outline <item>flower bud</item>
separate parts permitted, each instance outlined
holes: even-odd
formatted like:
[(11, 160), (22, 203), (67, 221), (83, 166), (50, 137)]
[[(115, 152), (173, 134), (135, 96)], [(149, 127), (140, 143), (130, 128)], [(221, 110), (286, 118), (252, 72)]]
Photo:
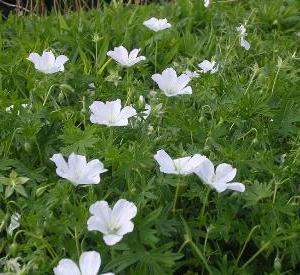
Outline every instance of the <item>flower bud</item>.
[(61, 102), (63, 101), (64, 97), (64, 96), (63, 92), (60, 92), (58, 96), (58, 101)]
[(15, 257), (17, 253), (18, 247), (17, 243), (13, 242), (15, 243), (13, 243), (9, 246), (8, 253), (10, 255), (14, 257)]
[(30, 142), (27, 142), (27, 140), (24, 144), (24, 150), (27, 152), (31, 152), (32, 147)]
[(205, 117), (201, 115), (201, 116), (198, 121), (200, 122), (198, 123), (203, 123), (205, 119)]
[(277, 256), (274, 261), (274, 262), (273, 266), (275, 271), (280, 272), (282, 267), (281, 262), (281, 261)]
[(258, 144), (259, 142), (259, 141), (256, 137), (252, 140), (251, 144), (254, 145)]

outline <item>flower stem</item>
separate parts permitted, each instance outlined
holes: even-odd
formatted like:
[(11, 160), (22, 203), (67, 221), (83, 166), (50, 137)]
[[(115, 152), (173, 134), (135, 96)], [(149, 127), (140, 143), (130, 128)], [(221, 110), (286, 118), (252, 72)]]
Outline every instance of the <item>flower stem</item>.
[(209, 274), (213, 274), (213, 273), (209, 267), (209, 266), (204, 256), (200, 250), (195, 244), (193, 241), (191, 241), (189, 242), (191, 246), (199, 257), (203, 263), (205, 267)]
[(210, 192), (210, 189), (208, 189), (204, 200), (202, 208), (200, 214), (199, 220), (202, 225), (202, 223), (203, 219), (206, 206), (208, 201), (208, 197)]
[(157, 58), (158, 46), (158, 42), (156, 39), (155, 44), (155, 74), (157, 71)]
[(243, 269), (251, 263), (257, 256), (271, 244), (271, 241), (266, 242), (252, 257), (240, 268)]
[(75, 227), (74, 237), (76, 245), (76, 247), (78, 258), (80, 257), (80, 253), (79, 240), (79, 236), (77, 231), (77, 227)]
[(54, 84), (52, 85), (51, 85), (49, 89), (43, 102), (43, 106), (45, 106), (46, 103), (51, 92), (52, 88), (59, 85), (60, 84)]
[(181, 178), (179, 175), (179, 179), (177, 183), (176, 188), (174, 200), (172, 210), (173, 214), (175, 214), (177, 201), (178, 199), (179, 191), (181, 183)]

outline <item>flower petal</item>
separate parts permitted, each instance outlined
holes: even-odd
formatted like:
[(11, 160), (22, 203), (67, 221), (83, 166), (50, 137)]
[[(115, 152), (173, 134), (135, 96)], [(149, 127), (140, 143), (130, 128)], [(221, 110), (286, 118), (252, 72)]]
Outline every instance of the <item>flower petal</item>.
[(41, 59), (41, 56), (39, 54), (35, 53), (30, 53), (29, 57), (27, 59), (33, 63), (35, 64), (33, 65), (38, 65)]
[(53, 51), (44, 51), (42, 55), (42, 59), (45, 64), (49, 66), (53, 66), (55, 62), (55, 57), (53, 53), (51, 52)]
[(103, 220), (107, 222), (109, 221), (111, 214), (112, 211), (107, 202), (102, 200), (103, 201), (98, 201), (91, 205), (89, 209), (89, 212), (93, 215), (94, 215)]
[(178, 78), (177, 80), (178, 86), (180, 89), (184, 89), (186, 86), (191, 80), (191, 78), (186, 74), (181, 74)]
[(109, 235), (105, 235), (104, 234), (103, 239), (105, 243), (106, 244), (110, 246), (114, 245), (120, 241), (123, 237), (124, 236), (120, 236), (111, 234)]
[(207, 73), (209, 71), (213, 68), (213, 66), (211, 62), (207, 60), (205, 60), (198, 64), (198, 65), (202, 71), (203, 73)]
[(245, 190), (245, 185), (241, 183), (237, 182), (234, 182), (226, 184), (227, 189), (228, 189), (240, 192), (244, 192)]
[(74, 172), (76, 171), (77, 172), (81, 170), (86, 167), (87, 164), (86, 157), (82, 155), (78, 155), (72, 152), (68, 158), (68, 165), (70, 170)]
[(113, 208), (112, 213), (112, 218), (113, 222), (117, 223), (117, 224), (121, 225), (126, 222), (130, 220), (136, 216), (137, 212), (137, 208), (134, 203), (128, 201), (124, 199), (121, 199), (117, 201)]
[(80, 257), (79, 262), (79, 264), (81, 272), (82, 275), (97, 275), (98, 272), (101, 264), (101, 258), (99, 253), (95, 251), (89, 251), (87, 252), (83, 252)]
[(137, 58), (138, 54), (139, 53), (141, 49), (133, 49), (129, 54), (129, 59), (132, 60)]
[(125, 107), (124, 107), (118, 116), (116, 120), (118, 123), (118, 125), (124, 125), (124, 126), (128, 124), (128, 118), (135, 116), (137, 114), (136, 110), (132, 107), (131, 106), (127, 106)]
[(198, 175), (204, 183), (209, 184), (211, 180), (214, 176), (214, 166), (212, 162), (207, 158), (205, 159), (204, 159), (200, 166), (195, 169), (194, 173)]
[(248, 51), (250, 48), (250, 43), (243, 38), (245, 37), (241, 37), (240, 39), (240, 43), (243, 48)]
[(60, 71), (64, 71), (64, 63), (65, 63), (69, 60), (67, 56), (63, 55), (61, 55), (57, 57), (55, 61), (55, 65)]
[(90, 121), (93, 123), (102, 124), (106, 124), (108, 120), (109, 114), (107, 111), (107, 107), (106, 107), (105, 103), (104, 103), (100, 101), (94, 101), (89, 107), (92, 113), (91, 112)]
[(196, 155), (192, 156), (186, 164), (184, 168), (184, 170), (190, 173), (191, 173), (198, 169), (198, 168), (207, 158), (205, 156), (198, 154), (194, 154)]
[(125, 222), (123, 222), (121, 226), (116, 233), (119, 235), (124, 235), (133, 231), (134, 227), (134, 226), (133, 222), (129, 221)]
[(213, 188), (219, 193), (224, 192), (227, 188), (227, 184), (224, 182), (218, 182), (220, 183), (213, 182), (212, 184), (208, 184)]
[(111, 219), (111, 215), (112, 211), (106, 201), (97, 201), (97, 202), (91, 205), (89, 209), (89, 211), (93, 216), (90, 217), (87, 222), (88, 228), (89, 231), (96, 230), (101, 232), (106, 235), (109, 231), (109, 230), (108, 226)]
[(216, 169), (215, 183), (216, 182), (222, 182), (227, 183), (233, 180), (236, 175), (237, 169), (234, 168), (230, 165), (225, 163), (221, 163), (223, 164), (218, 165)]
[(171, 157), (163, 150), (159, 150), (154, 156), (154, 158), (158, 163), (160, 166), (160, 171), (164, 173), (171, 174), (176, 174), (179, 172), (175, 171), (175, 166), (173, 161)]
[(98, 231), (104, 234), (108, 234), (109, 232), (108, 224), (106, 220), (102, 219), (97, 216), (92, 216), (87, 220), (88, 231)]
[(61, 259), (58, 264), (53, 270), (54, 274), (57, 275), (81, 275), (81, 273), (78, 267), (72, 260), (68, 259)]
[(54, 154), (50, 160), (54, 162), (56, 165), (57, 166), (56, 171), (57, 175), (63, 178), (68, 178), (70, 176), (69, 173), (69, 169), (68, 165), (62, 155), (62, 154), (58, 153), (60, 154)]
[(192, 94), (192, 90), (191, 86), (188, 86), (186, 87), (179, 92), (178, 94), (182, 94), (180, 95), (187, 94)]

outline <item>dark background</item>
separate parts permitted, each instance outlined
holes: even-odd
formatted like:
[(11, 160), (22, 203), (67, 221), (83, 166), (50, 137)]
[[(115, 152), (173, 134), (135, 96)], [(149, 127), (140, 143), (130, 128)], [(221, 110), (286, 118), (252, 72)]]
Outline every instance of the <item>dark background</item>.
[[(0, 12), (2, 13), (2, 17), (6, 18), (11, 13), (22, 14), (26, 13), (33, 12), (40, 14), (44, 14), (52, 10), (64, 12), (71, 10), (85, 9), (94, 8), (98, 8), (107, 3), (113, 2), (111, 0), (71, 0), (66, 4), (61, 0), (4, 0), (0, 0)], [(123, 3), (142, 4), (147, 4), (155, 2), (158, 3), (162, 1), (158, 0), (124, 0)]]

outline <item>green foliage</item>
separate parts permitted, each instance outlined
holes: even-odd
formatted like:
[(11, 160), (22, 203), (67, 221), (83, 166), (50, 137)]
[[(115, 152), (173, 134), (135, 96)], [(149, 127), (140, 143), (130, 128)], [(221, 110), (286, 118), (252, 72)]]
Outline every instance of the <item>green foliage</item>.
[[(0, 156), (0, 271), (16, 274), (52, 274), (52, 270), (63, 257), (77, 261), (82, 251), (95, 250), (100, 252), (102, 259), (102, 271), (126, 274), (298, 274), (300, 258), (299, 182), (300, 152), (300, 99), (299, 56), (300, 4), (298, 0), (283, 0), (216, 1), (206, 10), (201, 0), (180, 0), (173, 4), (138, 6), (114, 4), (97, 10), (39, 17), (32, 15), (22, 17), (12, 16), (5, 22), (0, 22)], [(195, 176), (182, 177), (175, 214), (172, 208), (178, 177), (162, 174), (152, 156), (160, 149), (166, 149), (174, 158), (199, 153), (204, 154), (216, 163), (228, 162), (238, 169), (237, 181), (245, 183), (246, 191), (242, 194), (227, 192), (220, 194), (210, 190)], [(125, 198), (136, 203), (138, 210), (134, 231), (113, 247), (108, 247), (103, 243), (101, 233), (87, 231), (88, 208), (96, 201), (106, 199), (111, 205), (120, 198)], [(158, 46), (157, 72), (171, 66), (181, 73), (187, 69), (194, 70), (202, 60), (214, 57), (222, 64), (217, 74), (203, 74), (192, 81), (193, 95), (167, 98), (159, 92), (150, 77), (154, 72), (156, 41)], [(87, 187), (75, 187), (65, 180), (59, 179), (49, 158), (58, 151), (67, 156), (72, 152), (86, 155), (88, 159), (99, 158), (108, 170), (102, 177), (101, 184)], [(143, 112), (138, 100), (141, 94), (152, 107), (152, 114), (145, 120), (132, 120), (129, 126), (110, 128), (90, 124), (88, 106), (95, 100), (114, 100), (119, 98)], [(27, 58), (30, 52), (40, 52), (49, 48), (56, 54), (66, 54), (70, 60), (65, 66), (65, 72), (52, 75), (45, 75), (36, 71)], [(122, 44), (128, 48), (139, 48), (147, 60), (126, 71), (105, 56), (107, 51)], [(167, 17), (172, 24), (171, 29), (155, 34), (141, 24), (154, 15), (161, 18)], [(251, 49), (247, 51), (240, 47), (235, 28), (246, 20)], [(6, 232), (13, 212), (21, 213), (20, 227), (11, 236)], [(9, 113), (5, 109), (14, 104)]]

